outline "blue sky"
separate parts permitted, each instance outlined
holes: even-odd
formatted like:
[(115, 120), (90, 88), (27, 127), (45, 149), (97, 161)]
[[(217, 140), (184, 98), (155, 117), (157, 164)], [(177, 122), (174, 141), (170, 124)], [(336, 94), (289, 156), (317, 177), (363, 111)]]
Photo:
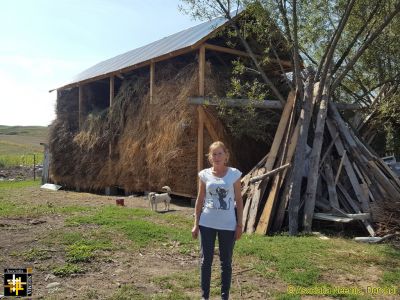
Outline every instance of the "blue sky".
[(57, 87), (85, 69), (99, 62), (200, 23), (192, 20), (190, 16), (182, 14), (178, 9), (179, 0), (51, 0), (0, 0), (0, 7), (0, 125), (49, 125), (55, 117), (55, 104), (56, 92), (48, 93), (49, 90)]

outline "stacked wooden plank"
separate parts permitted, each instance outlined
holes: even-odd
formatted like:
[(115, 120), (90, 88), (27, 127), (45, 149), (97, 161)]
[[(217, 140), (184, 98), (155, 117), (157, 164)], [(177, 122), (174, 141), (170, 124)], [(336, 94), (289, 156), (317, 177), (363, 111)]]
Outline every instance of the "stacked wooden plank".
[[(316, 95), (319, 88), (318, 83), (306, 87), (302, 97), (292, 91), (288, 97), (269, 154), (242, 179), (242, 193), (245, 203), (243, 221), (244, 230), (248, 233), (256, 232), (263, 234), (279, 231), (289, 224), (289, 231), (296, 234), (298, 230), (310, 231), (313, 219), (317, 219), (332, 222), (357, 222), (363, 226), (371, 236), (375, 235), (371, 205), (400, 201), (400, 180), (373, 151), (359, 138), (342, 118), (336, 105), (330, 99), (329, 90), (323, 88), (320, 100), (316, 102)], [(296, 111), (302, 110), (296, 117)]]

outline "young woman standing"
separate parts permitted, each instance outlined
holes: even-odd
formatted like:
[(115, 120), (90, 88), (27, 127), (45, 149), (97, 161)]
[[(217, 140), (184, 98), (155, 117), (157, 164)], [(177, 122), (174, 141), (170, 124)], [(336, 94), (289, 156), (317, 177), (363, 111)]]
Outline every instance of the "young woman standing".
[(239, 170), (226, 166), (229, 159), (229, 154), (228, 150), (222, 142), (218, 141), (211, 144), (209, 148), (208, 159), (212, 167), (203, 170), (199, 172), (199, 189), (195, 207), (195, 219), (194, 226), (192, 230), (192, 236), (196, 239), (200, 232), (201, 260), (201, 287), (203, 299), (208, 299), (210, 291), (211, 269), (213, 260), (215, 240), (218, 235), (219, 250), (221, 267), (221, 299), (225, 300), (229, 298), (229, 292), (231, 283), (232, 267), (232, 256), (235, 241), (241, 237), (242, 229), (243, 202), (241, 196), (241, 184), (240, 179), (242, 174)]

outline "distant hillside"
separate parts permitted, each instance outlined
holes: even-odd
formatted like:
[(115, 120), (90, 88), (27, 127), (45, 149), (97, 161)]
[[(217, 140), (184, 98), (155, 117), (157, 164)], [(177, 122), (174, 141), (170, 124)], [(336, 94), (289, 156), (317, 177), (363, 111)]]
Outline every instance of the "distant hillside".
[(0, 125), (0, 155), (16, 155), (29, 154), (43, 151), (43, 146), (40, 145), (41, 142), (47, 143), (48, 137), (49, 128), (44, 126), (10, 126)]

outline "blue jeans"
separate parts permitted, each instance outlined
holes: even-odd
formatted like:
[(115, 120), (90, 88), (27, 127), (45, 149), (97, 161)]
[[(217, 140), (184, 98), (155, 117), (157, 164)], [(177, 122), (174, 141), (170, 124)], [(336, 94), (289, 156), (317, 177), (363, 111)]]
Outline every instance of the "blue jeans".
[(216, 236), (218, 235), (219, 252), (220, 256), (221, 272), (221, 299), (225, 300), (229, 299), (229, 292), (231, 283), (232, 269), (232, 257), (235, 240), (235, 231), (214, 229), (202, 226), (199, 226), (200, 231), (201, 253), (200, 251), (201, 277), (201, 281), (202, 297), (208, 300), (210, 292), (211, 268), (213, 260), (214, 251)]

